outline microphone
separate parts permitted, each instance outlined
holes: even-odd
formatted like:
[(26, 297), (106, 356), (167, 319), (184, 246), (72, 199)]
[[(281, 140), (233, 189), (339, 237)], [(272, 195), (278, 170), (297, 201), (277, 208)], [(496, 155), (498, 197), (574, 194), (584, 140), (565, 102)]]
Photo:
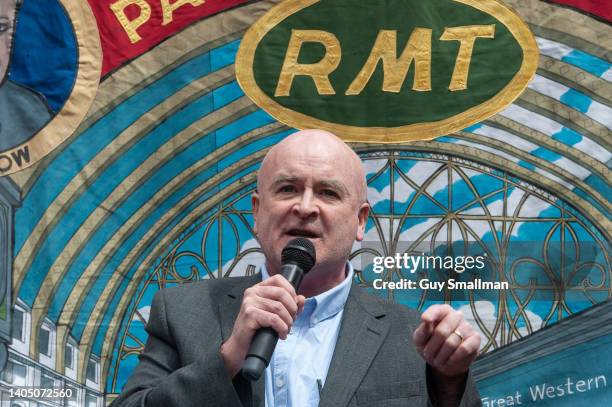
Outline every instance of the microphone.
[[(315, 247), (311, 241), (305, 238), (297, 238), (290, 241), (282, 251), (281, 258), (281, 275), (287, 279), (297, 292), (302, 281), (304, 274), (310, 271), (316, 261)], [(269, 327), (265, 327), (257, 330), (255, 334), (244, 363), (242, 367), (242, 374), (247, 380), (255, 381), (259, 379), (263, 371), (268, 365), (278, 340), (278, 333), (273, 329)]]

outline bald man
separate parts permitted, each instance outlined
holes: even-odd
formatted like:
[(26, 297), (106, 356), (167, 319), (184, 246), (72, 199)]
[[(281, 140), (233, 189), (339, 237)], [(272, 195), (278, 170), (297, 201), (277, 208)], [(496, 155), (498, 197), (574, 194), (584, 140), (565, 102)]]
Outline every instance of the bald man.
[[(331, 406), (476, 406), (481, 404), (478, 393), (469, 375), (469, 368), (477, 354), (480, 338), (459, 312), (446, 305), (433, 305), (420, 316), (414, 311), (369, 295), (353, 284), (353, 270), (348, 258), (354, 242), (363, 240), (369, 210), (364, 170), (361, 161), (351, 148), (331, 133), (319, 130), (305, 130), (288, 137), (269, 150), (262, 164), (252, 202), (255, 223), (254, 230), (265, 256), (261, 272), (254, 276), (211, 280), (160, 291), (154, 299), (147, 328), (149, 338), (139, 364), (114, 406)], [(309, 238), (316, 248), (316, 264), (305, 276), (298, 293), (280, 274), (282, 248), (295, 237)], [(253, 383), (243, 380), (240, 370), (255, 332), (261, 327), (272, 327), (280, 338), (269, 366), (260, 380)]]

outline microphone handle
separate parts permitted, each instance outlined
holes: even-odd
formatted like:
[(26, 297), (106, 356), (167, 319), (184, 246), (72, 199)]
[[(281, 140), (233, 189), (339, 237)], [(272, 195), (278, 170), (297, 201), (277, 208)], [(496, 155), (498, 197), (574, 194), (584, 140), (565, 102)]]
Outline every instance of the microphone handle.
[[(263, 371), (268, 365), (278, 340), (278, 334), (273, 328), (265, 327), (257, 330), (251, 344), (244, 363), (242, 367), (242, 374), (247, 380), (255, 381), (259, 379)], [(290, 263), (281, 265), (281, 275), (286, 278), (297, 291), (302, 281), (304, 273), (297, 265)]]
[(296, 264), (290, 263), (281, 265), (281, 275), (287, 279), (289, 283), (293, 286), (296, 291), (297, 292), (301, 284), (304, 274), (301, 268), (296, 265)]

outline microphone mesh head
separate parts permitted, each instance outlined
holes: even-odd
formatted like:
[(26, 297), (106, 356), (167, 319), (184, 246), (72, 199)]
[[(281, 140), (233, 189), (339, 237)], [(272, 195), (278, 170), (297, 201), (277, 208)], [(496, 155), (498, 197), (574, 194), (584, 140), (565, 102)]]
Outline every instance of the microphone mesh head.
[(282, 251), (281, 256), (281, 264), (293, 263), (297, 265), (306, 273), (313, 267), (316, 261), (316, 255), (315, 248), (312, 242), (306, 238), (295, 238), (288, 243)]

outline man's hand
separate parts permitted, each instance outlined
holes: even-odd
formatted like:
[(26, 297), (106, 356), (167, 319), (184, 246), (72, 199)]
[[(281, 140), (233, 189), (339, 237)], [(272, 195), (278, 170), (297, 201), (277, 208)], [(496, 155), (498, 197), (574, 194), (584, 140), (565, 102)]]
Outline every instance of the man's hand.
[(221, 345), (221, 355), (229, 375), (233, 378), (239, 371), (244, 361), (255, 332), (261, 327), (270, 327), (276, 331), (281, 339), (286, 339), (293, 322), (304, 306), (305, 296), (297, 295), (293, 287), (282, 275), (275, 275), (264, 281), (245, 290), (240, 310), (229, 338)]
[(418, 352), (431, 367), (434, 382), (432, 387), (436, 389), (436, 405), (458, 405), (464, 390), (468, 371), (471, 364), (477, 356), (480, 344), (480, 335), (464, 318), (463, 314), (446, 304), (436, 304), (428, 308), (421, 316), (421, 323), (413, 333), (413, 342)]

